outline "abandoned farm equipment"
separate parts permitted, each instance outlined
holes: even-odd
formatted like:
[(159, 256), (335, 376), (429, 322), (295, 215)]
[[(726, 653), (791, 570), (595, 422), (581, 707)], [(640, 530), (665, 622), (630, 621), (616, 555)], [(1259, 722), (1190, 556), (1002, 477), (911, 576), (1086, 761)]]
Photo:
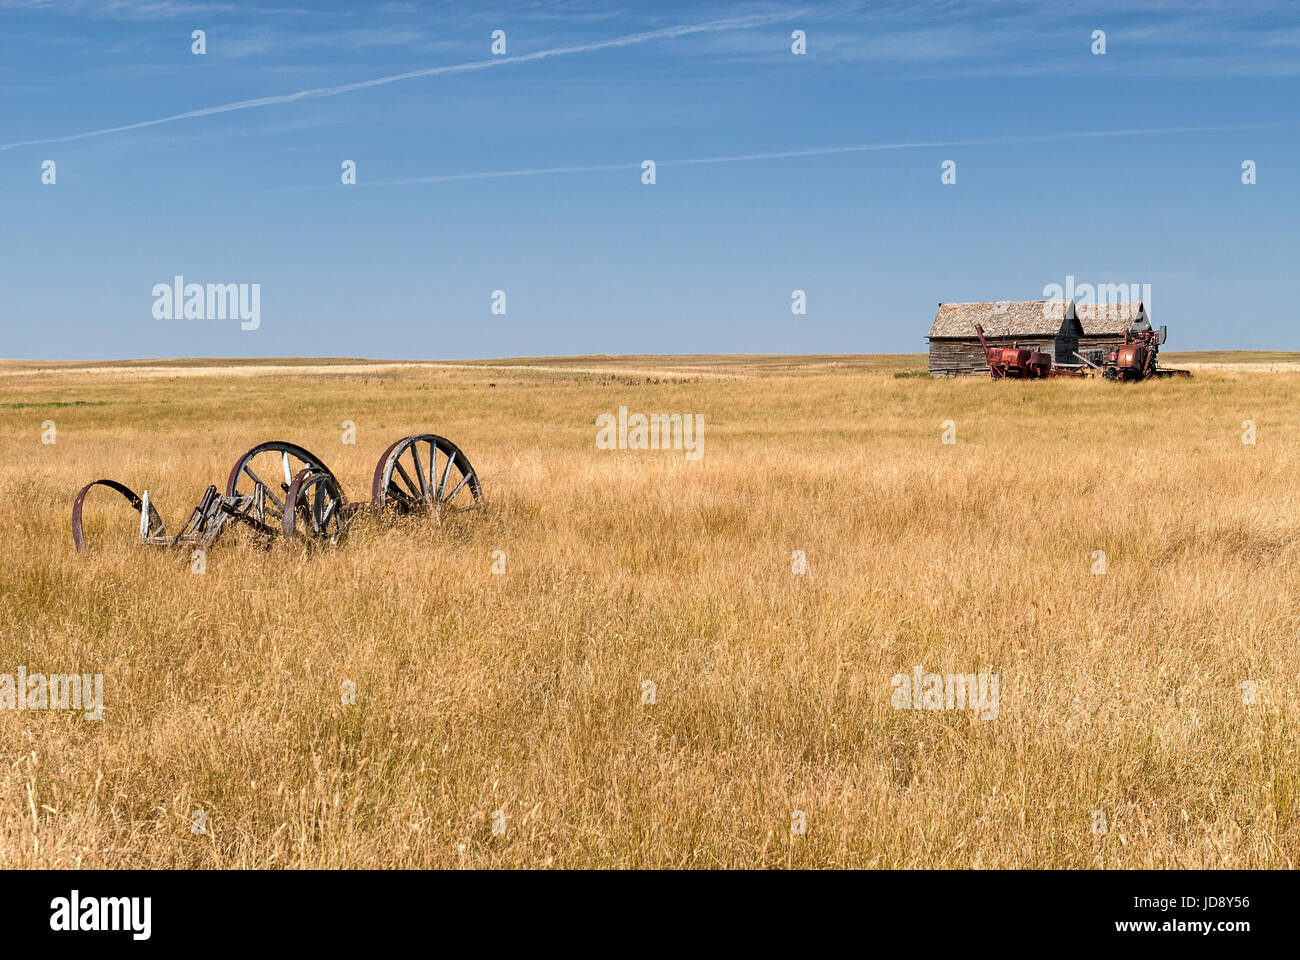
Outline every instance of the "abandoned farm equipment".
[(983, 327), (977, 323), (974, 327), (993, 379), (1039, 379), (1051, 376), (1080, 376), (1084, 374), (1081, 367), (1054, 365), (1050, 355), (1037, 349), (1021, 347), (1017, 342), (1008, 347), (990, 347), (985, 338)]
[[(1126, 333), (1124, 343), (1110, 353), (1104, 365), (1099, 367), (1075, 351), (1075, 355), (1088, 367), (1101, 373), (1104, 379), (1115, 382), (1138, 381), (1154, 377), (1192, 376), (1188, 370), (1158, 366), (1159, 347), (1166, 335), (1166, 328)], [(1084, 376), (1087, 372), (1083, 365), (1068, 365), (1054, 364), (1050, 355), (1035, 348), (1027, 348), (1015, 343), (1008, 347), (992, 347), (987, 343), (982, 325), (975, 323), (974, 328), (993, 379), (1040, 379), (1052, 376)]]
[(72, 534), (76, 550), (85, 551), (84, 502), (92, 488), (103, 486), (121, 495), (139, 515), (139, 541), (144, 545), (205, 547), (214, 543), (226, 527), (243, 526), (252, 530), (256, 539), (266, 543), (276, 538), (334, 545), (344, 538), (353, 519), (363, 512), (381, 516), (429, 513), (437, 516), (476, 509), (484, 502), (479, 478), (463, 452), (451, 440), (432, 434), (419, 434), (398, 439), (385, 450), (373, 471), (370, 502), (349, 502), (337, 478), (318, 456), (295, 444), (279, 441), (261, 443), (248, 450), (232, 465), (223, 494), (211, 484), (178, 532), (169, 535), (146, 490), (142, 496), (116, 480), (100, 479), (85, 485), (75, 496), (72, 514)]
[(1110, 381), (1139, 381), (1154, 377), (1191, 376), (1190, 370), (1158, 367), (1159, 346), (1165, 339), (1165, 328), (1161, 327), (1159, 331), (1153, 330), (1126, 334), (1124, 343), (1115, 350), (1111, 351), (1102, 371), (1103, 377)]

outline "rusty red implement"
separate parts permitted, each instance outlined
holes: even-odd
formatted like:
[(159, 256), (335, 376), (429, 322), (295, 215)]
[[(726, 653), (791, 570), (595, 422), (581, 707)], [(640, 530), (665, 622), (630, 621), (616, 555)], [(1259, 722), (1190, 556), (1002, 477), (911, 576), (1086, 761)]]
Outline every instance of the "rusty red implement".
[(1051, 355), (1036, 348), (1022, 347), (1016, 342), (1010, 346), (992, 347), (988, 344), (982, 326), (977, 323), (974, 328), (993, 379), (1041, 379), (1054, 376), (1080, 376), (1083, 372), (1077, 368), (1054, 364)]
[(1127, 332), (1122, 346), (1111, 352), (1103, 369), (1103, 375), (1107, 380), (1120, 382), (1139, 381), (1155, 377), (1190, 376), (1190, 370), (1161, 367), (1157, 361), (1162, 336), (1157, 331), (1147, 330), (1140, 333)]
[(383, 516), (427, 513), (439, 517), (482, 507), (483, 497), (479, 478), (463, 452), (453, 442), (432, 433), (405, 437), (388, 446), (373, 472), (370, 502), (349, 503), (337, 478), (321, 459), (297, 444), (272, 440), (250, 448), (232, 465), (223, 494), (211, 484), (178, 532), (169, 534), (147, 491), (140, 495), (115, 479), (94, 480), (79, 490), (73, 502), (72, 533), (76, 550), (87, 550), (84, 519), (86, 496), (94, 487), (107, 487), (124, 498), (139, 516), (139, 541), (144, 545), (205, 547), (214, 543), (225, 529), (232, 525), (248, 528), (264, 543), (278, 538), (333, 545), (343, 540), (354, 518), (362, 512)]

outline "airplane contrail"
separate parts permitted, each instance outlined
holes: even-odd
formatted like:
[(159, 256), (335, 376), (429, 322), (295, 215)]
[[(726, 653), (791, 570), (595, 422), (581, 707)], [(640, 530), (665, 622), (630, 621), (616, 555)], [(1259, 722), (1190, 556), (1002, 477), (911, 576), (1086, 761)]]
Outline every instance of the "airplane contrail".
[(0, 144), (0, 151), (21, 147), (68, 142), (165, 124), (182, 120), (315, 98), (328, 97), (417, 78), (463, 73), (569, 55), (628, 46), (663, 39), (671, 39), (695, 34), (744, 29), (790, 20), (805, 13), (804, 8), (780, 13), (751, 15), (667, 28), (573, 46), (552, 48), (518, 56), (505, 57), (427, 68), (356, 82), (234, 102), (190, 111), (165, 117), (74, 134), (4, 144)]
[[(1259, 124), (1194, 126), (1090, 131), (1070, 131), (976, 139), (886, 142), (735, 155), (656, 161), (656, 167), (665, 167), (716, 164), (904, 149), (1002, 145), (1055, 142), (1076, 139), (1207, 132), (1222, 132), (1267, 129), (1294, 125), (1288, 122)], [(377, 181), (363, 185), (373, 187), (383, 187), (556, 174), (641, 169), (641, 161), (609, 164), (532, 168), (504, 171), (485, 171)], [(338, 184), (281, 188), (285, 192), (337, 189)]]

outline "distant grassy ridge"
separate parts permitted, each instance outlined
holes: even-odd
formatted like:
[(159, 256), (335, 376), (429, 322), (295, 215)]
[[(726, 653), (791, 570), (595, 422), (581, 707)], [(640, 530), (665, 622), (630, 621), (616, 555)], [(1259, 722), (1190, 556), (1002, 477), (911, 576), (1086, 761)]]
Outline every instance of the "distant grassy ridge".
[(1257, 363), (1300, 362), (1300, 351), (1252, 351), (1208, 350), (1206, 351), (1161, 351), (1161, 359), (1171, 365), (1176, 362), (1191, 363)]
[(247, 366), (298, 365), (306, 366), (421, 362), (396, 360), (383, 361), (360, 358), (342, 358), (266, 357), (254, 358), (197, 357), (193, 358), (154, 358), (71, 361), (17, 360), (0, 359), (0, 366), (18, 369), (59, 369), (74, 370), (111, 367), (170, 367), (185, 368), (215, 366), (243, 367)]
[[(74, 370), (98, 368), (172, 368), (292, 366), (322, 366), (436, 364), (492, 367), (583, 366), (613, 367), (654, 365), (685, 369), (696, 368), (742, 368), (757, 372), (775, 372), (828, 366), (846, 369), (889, 371), (922, 367), (928, 362), (926, 353), (897, 353), (893, 354), (816, 354), (802, 355), (768, 354), (611, 355), (605, 354), (471, 359), (467, 360), (354, 358), (341, 357), (185, 358), (119, 359), (84, 361), (0, 360), (0, 368), (19, 370)], [(1162, 358), (1168, 363), (1259, 363), (1300, 362), (1300, 351), (1257, 351), (1208, 350), (1196, 351), (1162, 352)]]

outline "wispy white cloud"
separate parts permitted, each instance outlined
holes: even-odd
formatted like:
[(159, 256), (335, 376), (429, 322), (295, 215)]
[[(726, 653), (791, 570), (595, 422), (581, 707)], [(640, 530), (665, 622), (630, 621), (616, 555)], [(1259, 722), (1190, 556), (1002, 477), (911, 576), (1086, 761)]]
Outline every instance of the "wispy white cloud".
[(209, 53), (230, 58), (282, 56), (288, 53), (318, 49), (335, 49), (353, 51), (375, 48), (417, 47), (428, 50), (435, 44), (434, 36), (428, 32), (404, 26), (383, 26), (379, 27), (348, 27), (327, 31), (312, 31), (302, 30), (270, 32), (263, 30), (224, 37), (219, 43), (209, 44)]
[(706, 33), (746, 29), (791, 19), (801, 14), (802, 10), (728, 18), (700, 24), (677, 26), (604, 40), (536, 51), (528, 54), (426, 68), (352, 83), (303, 90), (296, 93), (243, 100), (154, 119), (67, 135), (0, 144), (0, 151), (21, 147), (68, 142), (161, 125), (178, 121), (316, 98), (328, 97), (413, 79), (464, 73), (554, 58)]
[[(1217, 75), (1293, 76), (1300, 68), (1292, 52), (1300, 37), (1295, 0), (1262, 0), (1248, 5), (1232, 0), (1154, 0), (1140, 5), (1127, 0), (1096, 0), (1071, 4), (1041, 0), (982, 0), (977, 4), (932, 0), (843, 0), (813, 7), (799, 25), (808, 31), (808, 62), (850, 64), (858, 68), (920, 79), (971, 77), (1069, 76), (1103, 69), (1108, 75), (1197, 76)], [(724, 63), (773, 64), (790, 61), (784, 50), (757, 47), (726, 35), (698, 37), (693, 45)], [(1110, 50), (1105, 58), (1091, 56), (1091, 30), (1105, 29)]]
[[(948, 147), (970, 147), (1061, 142), (1082, 139), (1203, 133), (1270, 129), (1295, 125), (1288, 123), (1221, 125), (1055, 132), (990, 138), (887, 142), (672, 160), (656, 161), (656, 167), (674, 167), (786, 159), (897, 150)], [(545, 175), (640, 170), (642, 161), (594, 165), (579, 165), (498, 171), (484, 171), (376, 181), (365, 185), (372, 187), (387, 187)], [(281, 188), (283, 192), (329, 190), (338, 189), (338, 184)]]
[(301, 8), (268, 7), (224, 2), (206, 2), (202, 0), (0, 0), (0, 11), (8, 11), (86, 16), (97, 19), (142, 20), (158, 20), (197, 16), (237, 13), (244, 15), (306, 15), (320, 12)]

